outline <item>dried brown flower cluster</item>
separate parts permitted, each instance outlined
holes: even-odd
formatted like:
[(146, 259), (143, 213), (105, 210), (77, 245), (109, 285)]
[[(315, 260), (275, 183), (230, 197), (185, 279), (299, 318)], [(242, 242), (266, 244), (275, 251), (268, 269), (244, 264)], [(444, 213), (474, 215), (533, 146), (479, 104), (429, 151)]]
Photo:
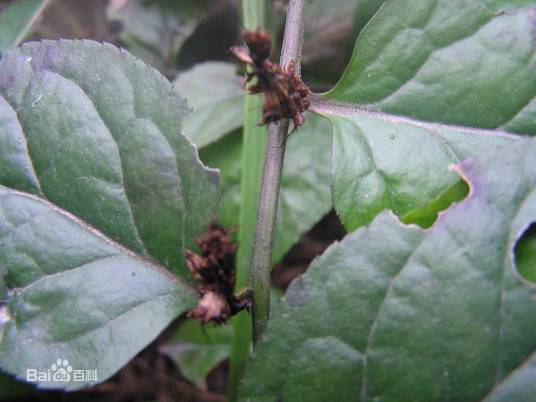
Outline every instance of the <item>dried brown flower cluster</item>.
[(232, 51), (238, 59), (252, 67), (252, 72), (248, 73), (247, 82), (256, 77), (258, 82), (248, 88), (251, 94), (265, 93), (265, 101), (263, 107), (263, 118), (261, 124), (267, 124), (278, 121), (284, 118), (292, 119), (296, 128), (302, 125), (304, 121), (303, 113), (310, 107), (307, 97), (309, 89), (295, 72), (294, 64), (290, 64), (286, 69), (271, 60), (272, 54), (270, 35), (263, 30), (252, 31), (245, 30), (243, 34), (248, 49), (234, 47)]
[(199, 283), (198, 290), (202, 296), (197, 306), (188, 313), (189, 317), (206, 322), (212, 321), (218, 323), (223, 323), (243, 309), (249, 309), (251, 305), (251, 296), (249, 291), (239, 295), (234, 295), (235, 280), (235, 264), (236, 246), (232, 243), (230, 232), (224, 229), (214, 222), (206, 234), (200, 236), (197, 242), (201, 250), (201, 255), (188, 249), (186, 253), (187, 265), (193, 276)]

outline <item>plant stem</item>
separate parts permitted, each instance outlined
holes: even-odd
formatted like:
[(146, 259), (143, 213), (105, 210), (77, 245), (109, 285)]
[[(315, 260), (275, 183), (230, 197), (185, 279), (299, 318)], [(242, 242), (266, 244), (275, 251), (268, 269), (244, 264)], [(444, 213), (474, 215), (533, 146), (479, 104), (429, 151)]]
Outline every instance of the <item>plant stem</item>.
[(293, 61), (295, 65), (295, 71), (300, 75), (303, 40), (305, 5), (306, 0), (290, 0), (289, 9), (287, 15), (281, 53), (280, 63), (282, 67), (287, 67)]
[[(266, 141), (266, 128), (257, 126), (262, 117), (261, 113), (263, 100), (261, 96), (246, 94), (244, 104), (243, 146), (241, 168), (241, 184), (239, 230), (239, 247), (236, 264), (236, 290), (240, 290), (247, 284), (255, 227), (257, 206), (259, 195), (264, 153)], [(251, 315), (244, 311), (232, 319), (233, 335), (230, 360), (229, 388), (227, 398), (228, 402), (235, 402), (238, 397), (239, 384), (245, 370), (250, 350), (252, 334), (251, 330), (252, 326)], [(252, 30), (259, 28), (265, 28), (266, 5), (265, 0), (242, 0), (242, 7), (243, 18), (245, 28)]]
[(264, 29), (266, 28), (266, 0), (242, 0), (241, 4), (242, 6), (242, 12), (243, 18), (244, 28), (249, 30)]
[[(241, 290), (247, 284), (255, 227), (256, 208), (259, 197), (260, 184), (262, 173), (262, 164), (266, 140), (266, 128), (256, 126), (262, 117), (260, 111), (262, 107), (262, 98), (258, 96), (247, 95), (244, 103), (245, 113), (243, 137), (240, 208), (239, 223), (239, 246), (236, 264), (236, 291)], [(251, 346), (252, 334), (251, 330), (252, 326), (251, 316), (247, 311), (243, 311), (233, 318), (232, 322), (233, 328), (233, 336), (231, 352), (228, 402), (237, 401), (239, 383), (245, 370)]]
[[(251, 281), (253, 292), (253, 340), (255, 344), (260, 339), (269, 321), (272, 255), (272, 251), (281, 177), (283, 166), (289, 123), (288, 118), (276, 123), (272, 123), (269, 127), (265, 158), (258, 209), (254, 242), (251, 261)], [(305, 0), (291, 0), (287, 16), (280, 63), (284, 68), (293, 62), (298, 73), (299, 73), (303, 35)]]

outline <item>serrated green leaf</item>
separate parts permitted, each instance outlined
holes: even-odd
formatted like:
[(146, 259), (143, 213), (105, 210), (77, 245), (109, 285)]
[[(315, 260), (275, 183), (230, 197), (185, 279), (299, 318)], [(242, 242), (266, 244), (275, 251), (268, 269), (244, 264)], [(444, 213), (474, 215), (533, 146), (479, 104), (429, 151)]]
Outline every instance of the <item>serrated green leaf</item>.
[[(467, 199), (446, 211), (430, 230), (403, 225), (388, 213), (381, 214), (368, 226), (354, 232), (313, 262), (306, 274), (291, 284), (285, 297), (284, 304), (272, 319), (262, 341), (257, 346), (244, 383), (242, 400), (259, 402), (278, 401), (328, 401), (437, 402), (446, 400), (470, 402), (481, 400), (536, 350), (536, 303), (530, 289), (518, 280), (514, 271), (513, 252), (517, 238), (527, 225), (536, 220), (536, 140), (520, 140), (481, 159), (471, 158), (457, 167), (471, 184), (471, 194)], [(531, 375), (526, 375), (516, 387), (520, 393), (534, 382)]]
[(536, 55), (534, 43), (534, 13), (536, 1), (416, 0), (396, 0), (387, 3), (362, 32), (356, 43), (351, 61), (339, 83), (326, 95), (329, 99), (356, 104), (368, 104), (368, 108), (394, 114), (410, 116), (421, 120), (483, 128), (502, 128), (512, 132), (530, 134), (536, 134)]
[(333, 126), (333, 156), (332, 163), (333, 185), (333, 200), (337, 211), (347, 230), (353, 230), (373, 220), (376, 215), (385, 208), (391, 209), (407, 222), (418, 222), (428, 227), (436, 218), (438, 211), (449, 205), (444, 199), (458, 200), (465, 195), (458, 176), (449, 169), (450, 165), (458, 163), (469, 156), (487, 153), (499, 146), (516, 142), (520, 138), (503, 132), (481, 130), (427, 123), (338, 106), (325, 111)]
[(185, 274), (184, 246), (191, 246), (212, 216), (217, 196), (217, 174), (202, 165), (192, 144), (180, 133), (182, 121), (187, 111), (185, 102), (168, 82), (154, 70), (114, 47), (89, 41), (45, 41), (41, 43), (30, 43), (5, 54), (0, 63), (0, 136), (2, 147), (0, 154), (0, 184), (42, 196), (94, 226), (116, 241), (144, 256), (150, 256), (174, 272)]
[[(98, 382), (107, 379), (151, 341), (175, 318), (195, 304), (196, 294), (170, 272), (186, 274), (184, 246), (190, 247), (213, 215), (217, 196), (217, 174), (203, 166), (193, 145), (181, 132), (181, 124), (188, 107), (171, 84), (153, 69), (112, 46), (89, 41), (47, 41), (40, 43), (30, 43), (4, 54), (0, 62), (0, 198), (0, 301), (6, 301), (0, 333), (0, 369), (23, 378), (28, 368), (46, 372), (57, 359), (67, 359), (75, 370), (98, 370)], [(40, 383), (41, 387), (79, 388), (90, 382), (72, 381), (68, 383)]]
[(170, 340), (160, 347), (161, 351), (175, 361), (185, 377), (201, 388), (206, 388), (206, 377), (216, 366), (229, 357), (231, 347), (232, 333), (232, 329), (229, 325), (225, 326), (215, 325), (203, 325), (198, 321), (188, 320), (182, 324)]
[(0, 15), (0, 52), (18, 45), (28, 33), (35, 21), (45, 8), (49, 0), (19, 0), (12, 2)]
[(193, 68), (179, 75), (174, 84), (187, 101), (189, 106), (193, 109), (192, 113), (185, 118), (184, 131), (198, 147), (203, 147), (216, 141), (226, 134), (241, 127), (243, 123), (243, 111), (245, 83), (243, 77), (237, 75), (237, 68), (234, 64), (222, 62), (206, 62), (197, 65)]
[[(330, 128), (327, 120), (318, 115), (308, 114), (303, 126), (290, 135), (287, 145), (276, 223), (275, 245), (273, 251), (273, 261), (279, 261), (293, 244), (317, 222), (330, 211), (332, 205), (330, 198)], [(240, 203), (240, 156), (242, 147), (241, 132), (235, 132), (201, 151), (201, 158), (209, 165), (220, 169), (222, 177), (222, 195), (219, 208), (219, 219), (223, 225), (229, 227), (238, 223)]]
[(197, 293), (166, 270), (124, 248), (68, 212), (36, 196), (0, 186), (0, 265), (5, 271), (0, 278), (0, 288), (8, 286), (7, 294), (2, 294), (2, 312), (0, 322), (0, 369), (24, 379), (29, 368), (46, 373), (58, 359), (66, 359), (74, 370), (97, 370), (96, 381), (76, 380), (73, 373), (67, 381), (38, 381), (39, 387), (74, 389), (94, 384), (110, 377), (159, 334), (176, 317), (196, 304)]
[(356, 43), (351, 61), (339, 83), (318, 103), (327, 105), (326, 110), (320, 105), (317, 111), (327, 112), (334, 125), (333, 173), (334, 177), (333, 195), (335, 207), (347, 229), (352, 230), (371, 221), (382, 208), (390, 208), (406, 222), (416, 222), (427, 227), (435, 220), (437, 213), (452, 201), (463, 197), (457, 176), (448, 170), (448, 166), (472, 155), (478, 155), (499, 144), (515, 140), (506, 131), (524, 134), (535, 134), (536, 54), (533, 39), (535, 2), (520, 1), (416, 0), (394, 0), (384, 5), (361, 33)]

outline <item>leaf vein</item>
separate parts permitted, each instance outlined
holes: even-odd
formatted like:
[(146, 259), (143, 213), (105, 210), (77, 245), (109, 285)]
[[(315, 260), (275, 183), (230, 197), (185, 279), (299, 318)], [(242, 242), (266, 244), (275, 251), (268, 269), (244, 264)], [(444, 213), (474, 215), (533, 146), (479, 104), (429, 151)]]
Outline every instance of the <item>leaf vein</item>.
[(122, 253), (139, 261), (143, 264), (155, 270), (164, 274), (174, 282), (189, 287), (189, 285), (178, 276), (146, 256), (142, 256), (122, 245), (116, 242), (88, 223), (71, 213), (59, 207), (48, 200), (32, 194), (11, 189), (7, 187), (0, 185), (0, 189), (2, 187), (9, 189), (11, 193), (26, 198), (43, 203), (44, 204), (55, 212), (63, 216), (67, 219), (73, 221), (95, 236), (109, 245), (116, 248)]
[(24, 129), (21, 121), (17, 111), (6, 100), (6, 104), (11, 107), (14, 113), (16, 120), (15, 120), (17, 124), (19, 129), (20, 135), (24, 143), (24, 147), (25, 153), (29, 162), (29, 166), (33, 175), (35, 179), (35, 183), (37, 186), (40, 194), (43, 194), (43, 189), (41, 184), (40, 179), (35, 168), (32, 157), (31, 157), (29, 148), (28, 143), (28, 138)]
[(426, 237), (422, 237), (416, 245), (412, 252), (408, 256), (397, 273), (390, 279), (388, 286), (373, 322), (371, 325), (367, 338), (367, 346), (363, 354), (363, 375), (362, 386), (361, 401), (366, 402), (368, 382), (368, 357), (372, 350), (373, 339), (379, 322), (380, 317), (385, 307), (387, 301), (392, 292), (397, 281), (419, 248), (421, 244), (425, 241)]

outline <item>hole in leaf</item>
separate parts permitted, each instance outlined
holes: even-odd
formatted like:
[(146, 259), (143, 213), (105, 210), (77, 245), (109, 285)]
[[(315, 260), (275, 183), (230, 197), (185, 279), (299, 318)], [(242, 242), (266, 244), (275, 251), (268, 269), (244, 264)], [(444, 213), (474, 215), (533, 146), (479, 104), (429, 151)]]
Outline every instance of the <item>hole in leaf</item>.
[(454, 203), (459, 202), (465, 198), (469, 193), (470, 189), (468, 184), (464, 180), (460, 180), (455, 184), (426, 205), (415, 209), (407, 213), (400, 218), (403, 223), (408, 224), (416, 224), (423, 228), (428, 228), (432, 226), (437, 219), (439, 213), (449, 208)]
[(534, 285), (536, 285), (536, 223), (532, 223), (528, 229), (523, 234), (517, 243), (514, 250), (515, 256), (515, 263), (519, 274), (524, 279)]

